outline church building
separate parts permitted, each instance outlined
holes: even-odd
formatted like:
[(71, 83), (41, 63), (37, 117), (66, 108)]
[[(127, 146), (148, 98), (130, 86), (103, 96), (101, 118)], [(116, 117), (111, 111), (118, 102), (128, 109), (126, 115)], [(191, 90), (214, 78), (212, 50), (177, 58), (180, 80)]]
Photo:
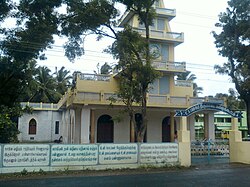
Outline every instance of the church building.
[[(42, 104), (35, 106), (33, 114), (26, 114), (19, 119), (20, 141), (52, 141), (62, 136), (63, 138), (63, 143), (72, 144), (95, 143), (129, 143), (131, 130), (130, 127), (128, 114), (120, 112), (124, 110), (124, 104), (121, 102), (114, 103), (111, 107), (109, 98), (115, 94), (118, 89), (118, 80), (116, 74), (106, 75), (78, 73), (76, 76), (75, 88), (66, 93), (57, 104), (46, 107)], [(174, 142), (175, 131), (180, 130), (180, 118), (175, 117), (176, 111), (184, 110), (198, 104), (207, 103), (214, 103), (224, 105), (224, 101), (206, 97), (194, 97), (193, 92), (193, 83), (188, 81), (175, 79), (177, 73), (186, 72), (186, 62), (176, 62), (174, 52), (176, 48), (184, 42), (184, 33), (173, 32), (170, 27), (170, 21), (176, 17), (176, 10), (165, 8), (163, 0), (159, 0), (154, 6), (156, 13), (153, 26), (150, 27), (150, 50), (154, 52), (155, 57), (152, 61), (152, 66), (158, 71), (160, 71), (162, 76), (154, 81), (147, 95), (147, 110), (148, 120), (147, 129), (144, 141), (149, 143)], [(146, 32), (144, 27), (138, 20), (138, 16), (132, 12), (126, 12), (122, 18), (120, 28), (128, 24), (136, 31), (145, 37)], [(205, 138), (214, 139), (214, 110), (203, 110), (204, 122), (204, 134)], [(187, 116), (187, 128), (190, 132), (190, 139), (195, 140), (195, 114)], [(136, 123), (140, 123), (141, 114), (137, 113), (135, 116)], [(32, 102), (28, 104), (32, 107)]]

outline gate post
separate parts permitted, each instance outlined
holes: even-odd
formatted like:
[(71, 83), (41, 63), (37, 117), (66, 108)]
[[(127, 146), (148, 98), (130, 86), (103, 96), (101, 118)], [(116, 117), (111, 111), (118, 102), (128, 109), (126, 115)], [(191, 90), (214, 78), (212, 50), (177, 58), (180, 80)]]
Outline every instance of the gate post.
[(238, 119), (239, 118), (232, 118), (231, 127), (231, 131), (229, 133), (229, 147), (230, 151), (229, 154), (230, 158), (230, 162), (240, 162), (240, 155), (238, 154), (241, 154), (239, 150), (239, 142), (242, 142), (242, 136), (241, 131), (238, 130), (238, 125), (237, 127)]
[(184, 166), (189, 167), (191, 164), (191, 155), (190, 138), (190, 131), (187, 130), (187, 117), (180, 117), (180, 129), (178, 131), (179, 154), (179, 161), (181, 166)]

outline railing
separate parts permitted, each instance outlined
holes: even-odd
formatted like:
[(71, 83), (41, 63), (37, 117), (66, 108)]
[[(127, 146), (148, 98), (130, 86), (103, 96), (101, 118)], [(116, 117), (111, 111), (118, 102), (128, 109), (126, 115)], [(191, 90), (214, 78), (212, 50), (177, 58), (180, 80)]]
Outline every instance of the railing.
[(184, 87), (192, 87), (193, 83), (191, 81), (179, 80), (175, 80), (175, 86)]
[(32, 109), (37, 109), (35, 110), (40, 109), (55, 110), (57, 109), (57, 104), (51, 103), (42, 103), (42, 102), (40, 103), (26, 102), (22, 102), (20, 103), (22, 107), (28, 106), (34, 108)]
[[(163, 95), (149, 94), (148, 97), (147, 102), (148, 106), (167, 107), (182, 107), (186, 108), (200, 103), (212, 101), (213, 100), (209, 100), (209, 97), (179, 97), (175, 96)], [(70, 103), (75, 103), (75, 104), (79, 103), (94, 104), (106, 104), (104, 105), (110, 104), (111, 101), (108, 98), (113, 97), (119, 101), (115, 103), (112, 104), (119, 105), (124, 105), (118, 97), (112, 93), (88, 92), (77, 92), (73, 99), (72, 97), (72, 102)], [(20, 106), (25, 107), (26, 105), (31, 107), (35, 110), (57, 110), (58, 104), (48, 103), (36, 103), (22, 102)], [(223, 105), (225, 100), (221, 100), (217, 99), (218, 104), (219, 102)]]
[[(168, 32), (156, 30), (150, 30), (150, 36), (153, 38), (169, 39), (175, 41), (183, 42), (184, 40), (184, 33)], [(136, 31), (141, 34), (145, 36), (146, 34), (146, 30), (143, 28), (133, 28), (134, 31)]]
[(185, 71), (186, 69), (186, 62), (169, 62), (171, 61), (165, 62), (160, 62), (154, 61), (152, 64), (153, 67), (157, 69), (163, 69), (171, 71)]
[(110, 75), (106, 75), (92, 74), (87, 74), (79, 73), (78, 75), (80, 79), (80, 80), (84, 80), (97, 81), (102, 81), (106, 82), (110, 81), (110, 77), (111, 77)]
[[(198, 97), (193, 97), (185, 96), (181, 97), (165, 95), (149, 94), (148, 93), (148, 97), (147, 102), (148, 106), (167, 107), (173, 107), (178, 106), (186, 108), (192, 106), (196, 104), (205, 102), (207, 101), (207, 97), (202, 98)], [(123, 105), (123, 104), (119, 98), (113, 93), (109, 93), (91, 92), (78, 92), (76, 96), (78, 98), (73, 102), (77, 103), (77, 102), (81, 103), (92, 104), (110, 104), (110, 100), (109, 99), (111, 96), (119, 100), (120, 102), (113, 103), (113, 104), (118, 105)], [(221, 100), (222, 105), (223, 104), (223, 100)]]
[[(176, 10), (174, 9), (158, 8), (156, 8), (156, 13), (162, 15), (167, 16), (165, 17), (170, 17), (171, 19), (176, 16)], [(131, 11), (126, 11), (122, 16), (120, 19), (120, 23), (119, 25), (121, 26), (126, 23), (127, 23), (129, 19), (133, 16), (134, 16), (134, 13)]]

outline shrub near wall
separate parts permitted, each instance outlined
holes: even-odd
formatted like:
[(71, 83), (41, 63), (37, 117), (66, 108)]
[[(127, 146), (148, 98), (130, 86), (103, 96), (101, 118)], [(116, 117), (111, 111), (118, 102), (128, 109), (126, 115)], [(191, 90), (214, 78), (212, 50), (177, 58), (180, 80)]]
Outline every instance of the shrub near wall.
[(126, 168), (134, 168), (143, 165), (163, 165), (161, 164), (177, 165), (179, 160), (178, 151), (178, 144), (176, 143), (143, 144), (138, 144), (132, 143), (130, 144), (81, 144), (77, 145), (67, 144), (4, 144), (0, 145), (0, 172), (5, 173), (18, 172), (24, 169), (31, 171), (42, 169), (45, 171), (51, 171), (65, 168), (75, 170), (80, 170), (85, 168), (92, 169)]

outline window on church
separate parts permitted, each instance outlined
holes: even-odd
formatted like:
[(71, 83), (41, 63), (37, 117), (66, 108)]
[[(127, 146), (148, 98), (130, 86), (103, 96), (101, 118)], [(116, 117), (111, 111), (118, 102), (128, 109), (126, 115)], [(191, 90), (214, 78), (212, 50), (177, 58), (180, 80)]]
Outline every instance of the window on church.
[(56, 121), (55, 124), (55, 134), (59, 134), (59, 121)]
[(31, 135), (35, 135), (36, 134), (37, 124), (36, 120), (35, 119), (31, 119), (29, 123), (29, 134)]

